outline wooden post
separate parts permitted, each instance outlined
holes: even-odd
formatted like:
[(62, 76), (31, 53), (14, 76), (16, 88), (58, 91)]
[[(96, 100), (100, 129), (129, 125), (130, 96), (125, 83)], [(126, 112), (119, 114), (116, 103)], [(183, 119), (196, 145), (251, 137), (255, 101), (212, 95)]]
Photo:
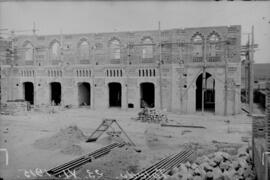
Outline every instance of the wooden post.
[(15, 48), (14, 42), (15, 40), (15, 35), (16, 34), (12, 33), (10, 48), (11, 47), (10, 63), (10, 72), (11, 82), (10, 80), (9, 88), (11, 88), (11, 96), (10, 100), (14, 100), (14, 79), (13, 72), (14, 64), (15, 56), (14, 58)]
[(128, 35), (128, 46), (127, 44), (128, 51), (128, 55), (127, 59), (128, 59), (127, 63), (125, 67), (126, 71), (125, 74), (126, 72), (126, 109), (128, 109), (128, 69), (130, 61), (130, 45), (129, 38), (130, 40), (129, 36), (129, 32)]
[(206, 47), (207, 49), (206, 44), (206, 39), (204, 39), (203, 42), (203, 67), (202, 82), (202, 98), (201, 96), (202, 100), (201, 99), (202, 103), (201, 101), (202, 110), (202, 113), (204, 113), (204, 103), (205, 99), (204, 96), (206, 84)]
[(265, 121), (266, 129), (265, 138), (266, 146), (265, 159), (263, 159), (265, 162), (265, 180), (268, 180), (269, 178), (269, 169), (268, 171), (270, 165), (269, 161), (270, 157), (270, 81), (266, 82), (266, 94), (265, 98), (266, 102), (266, 111), (265, 109), (266, 116)]
[[(92, 86), (91, 93), (92, 101), (91, 105), (91, 109), (95, 109), (95, 74), (94, 70), (95, 64), (93, 67), (92, 65), (91, 72), (92, 84), (91, 88)], [(96, 64), (95, 60), (96, 62), (96, 53), (95, 55), (96, 51), (96, 47), (94, 44), (93, 49), (93, 60)]]
[(246, 55), (246, 57), (244, 66), (245, 68), (244, 67), (245, 71), (245, 104), (249, 103), (248, 102), (248, 98), (249, 94), (248, 95), (249, 87), (249, 76), (248, 78), (249, 74), (249, 66), (247, 61), (248, 59)]
[(251, 45), (249, 47), (249, 72), (250, 76), (249, 81), (249, 115), (252, 115), (253, 111), (253, 92), (254, 78), (253, 65), (254, 61), (253, 57), (254, 51), (254, 26), (252, 26), (251, 39)]
[(225, 90), (224, 95), (225, 96), (224, 99), (224, 115), (227, 116), (228, 112), (228, 44), (226, 44), (225, 51), (225, 81), (224, 86)]
[(160, 94), (160, 107), (161, 111), (163, 109), (162, 94), (162, 76), (161, 78), (162, 74), (161, 71), (162, 55), (162, 46), (161, 41), (162, 43), (161, 36), (161, 29), (160, 20), (158, 24), (159, 34), (159, 61), (158, 65), (159, 69), (159, 86), (160, 90), (159, 88)]

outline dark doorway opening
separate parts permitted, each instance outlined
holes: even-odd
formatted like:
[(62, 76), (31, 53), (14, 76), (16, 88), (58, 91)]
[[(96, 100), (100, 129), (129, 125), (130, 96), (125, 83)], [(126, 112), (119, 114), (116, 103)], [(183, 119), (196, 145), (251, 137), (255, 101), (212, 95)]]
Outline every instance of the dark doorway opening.
[(147, 82), (145, 83), (141, 83), (140, 86), (141, 102), (141, 108), (148, 107), (152, 108), (155, 107), (155, 87), (153, 83), (149, 83)]
[(52, 105), (60, 105), (61, 101), (61, 84), (58, 82), (52, 82), (51, 84), (50, 82), (51, 94), (51, 101)]
[[(211, 74), (207, 73), (206, 74), (205, 86), (204, 97), (204, 101), (203, 99), (204, 106), (204, 110), (207, 111), (214, 112), (215, 110), (215, 81)], [(202, 84), (203, 76), (204, 75), (200, 74), (196, 81), (196, 111), (202, 111)]]
[(109, 83), (109, 107), (121, 107), (121, 84), (119, 83)]
[(24, 82), (23, 84), (24, 96), (24, 100), (27, 101), (32, 105), (34, 104), (34, 86), (32, 82)]
[(78, 96), (79, 106), (90, 106), (90, 95), (91, 94), (90, 90), (91, 92), (90, 87), (90, 83), (82, 82), (84, 83), (78, 83)]

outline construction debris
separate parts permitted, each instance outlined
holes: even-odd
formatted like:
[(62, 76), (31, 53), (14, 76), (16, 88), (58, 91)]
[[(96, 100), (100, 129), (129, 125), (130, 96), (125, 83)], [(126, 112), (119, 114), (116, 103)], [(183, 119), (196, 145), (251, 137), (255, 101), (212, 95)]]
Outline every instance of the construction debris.
[(18, 99), (18, 100), (11, 101), (7, 101), (6, 104), (1, 104), (1, 114), (4, 115), (14, 115), (18, 113), (29, 111), (31, 109), (30, 106), (29, 102), (22, 100)]
[(167, 115), (166, 115), (163, 113), (159, 111), (154, 108), (143, 108), (141, 112), (138, 113), (138, 118), (135, 120), (138, 120), (142, 122), (155, 123), (159, 123), (163, 122), (164, 123), (168, 122), (168, 120)]
[(175, 169), (169, 173), (171, 175), (164, 180), (169, 180), (173, 179), (175, 180), (186, 179), (229, 179), (227, 180), (236, 179), (254, 179), (255, 177), (252, 166), (252, 162), (250, 154), (244, 151), (239, 153), (235, 156), (232, 156), (227, 153), (218, 151), (220, 152), (211, 153), (206, 156), (202, 156), (198, 158), (192, 163), (188, 162), (180, 165), (177, 169)]

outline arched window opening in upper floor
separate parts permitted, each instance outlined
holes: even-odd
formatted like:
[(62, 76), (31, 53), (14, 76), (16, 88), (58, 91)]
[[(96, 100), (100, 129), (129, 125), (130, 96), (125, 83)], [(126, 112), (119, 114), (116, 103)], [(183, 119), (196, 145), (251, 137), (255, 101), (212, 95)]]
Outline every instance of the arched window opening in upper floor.
[(112, 40), (110, 43), (110, 49), (111, 59), (120, 59), (120, 41), (115, 39), (116, 40)]
[(28, 61), (33, 61), (34, 57), (34, 48), (32, 44), (31, 43), (27, 43), (24, 48), (25, 48), (25, 60)]
[(193, 44), (192, 53), (193, 56), (198, 57), (202, 57), (203, 51), (203, 39), (202, 35), (197, 33), (197, 34), (194, 35), (191, 40)]
[(151, 39), (149, 38), (147, 38), (143, 40), (143, 44), (146, 44), (143, 46), (142, 53), (142, 58), (146, 59), (149, 58), (153, 58), (153, 45), (152, 45), (153, 43)]
[(208, 39), (210, 42), (211, 43), (216, 43), (220, 41), (220, 38), (218, 34), (216, 33), (212, 33), (208, 38)]
[(90, 53), (90, 47), (88, 42), (84, 40), (84, 41), (81, 42), (79, 46), (79, 51), (80, 59), (87, 60), (85, 59), (89, 59)]
[(209, 43), (208, 52), (208, 56), (213, 57), (217, 56), (216, 55), (216, 52), (219, 46), (219, 44), (218, 44), (220, 40), (220, 38), (218, 34), (217, 33), (213, 33), (209, 35), (208, 39)]
[(60, 57), (60, 44), (58, 42), (54, 42), (51, 46), (51, 52), (53, 60), (58, 60)]
[(203, 42), (203, 38), (201, 34), (198, 33), (196, 34), (192, 37), (192, 42), (195, 43), (202, 43)]

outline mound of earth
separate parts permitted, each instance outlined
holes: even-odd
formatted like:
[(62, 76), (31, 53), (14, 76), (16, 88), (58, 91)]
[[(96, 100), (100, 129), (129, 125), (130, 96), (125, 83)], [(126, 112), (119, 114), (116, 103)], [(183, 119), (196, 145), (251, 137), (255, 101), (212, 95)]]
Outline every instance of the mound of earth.
[(123, 137), (114, 137), (107, 135), (107, 136), (99, 138), (99, 139), (95, 142), (104, 146), (111, 144), (115, 142), (123, 143), (124, 141), (125, 140), (121, 138)]
[(70, 126), (64, 129), (60, 129), (60, 131), (52, 136), (50, 137), (42, 138), (35, 141), (33, 145), (38, 148), (43, 149), (47, 149), (51, 150), (62, 149), (62, 151), (61, 152), (70, 154), (76, 154), (81, 152), (81, 146), (79, 149), (77, 144), (81, 142), (86, 140), (86, 137), (80, 129), (75, 125), (74, 126)]
[(60, 152), (64, 154), (78, 155), (82, 155), (83, 154), (83, 150), (82, 150), (81, 146), (74, 144), (72, 145), (70, 145), (62, 148)]

